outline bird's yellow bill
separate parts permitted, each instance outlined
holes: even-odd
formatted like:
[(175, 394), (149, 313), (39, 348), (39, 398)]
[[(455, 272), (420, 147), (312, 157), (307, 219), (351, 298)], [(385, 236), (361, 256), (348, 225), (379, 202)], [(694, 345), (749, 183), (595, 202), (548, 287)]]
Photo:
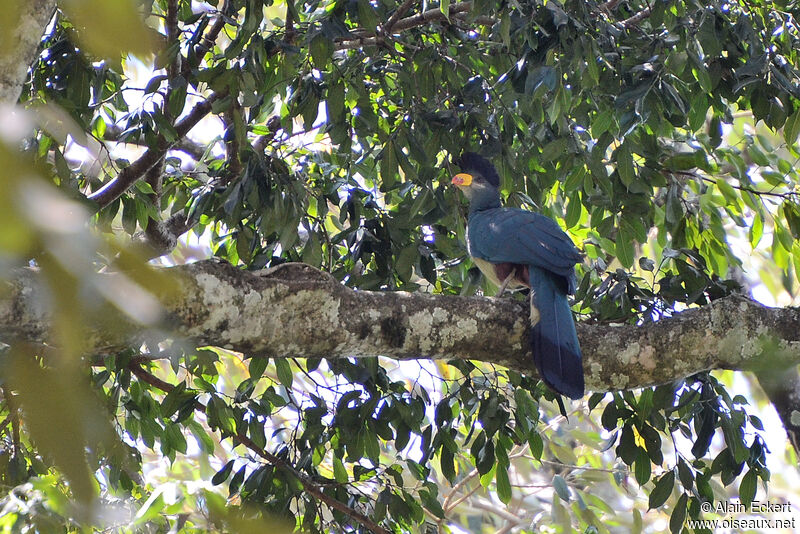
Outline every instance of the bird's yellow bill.
[(451, 183), (457, 186), (470, 186), (472, 182), (472, 175), (465, 173), (460, 173), (453, 176)]

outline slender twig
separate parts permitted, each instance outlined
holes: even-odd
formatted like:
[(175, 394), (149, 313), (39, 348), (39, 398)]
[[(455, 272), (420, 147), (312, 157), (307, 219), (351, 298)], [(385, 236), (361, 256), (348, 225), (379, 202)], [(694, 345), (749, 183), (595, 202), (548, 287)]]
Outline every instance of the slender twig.
[[(748, 192), (758, 196), (768, 196), (780, 198), (785, 200), (793, 197), (798, 194), (792, 191), (784, 193), (769, 191), (761, 191), (741, 185), (729, 184), (733, 188), (744, 192)], [(703, 176), (695, 172), (687, 171), (669, 171), (673, 174), (688, 176), (717, 186), (718, 179), (714, 179), (706, 176)]]
[[(234, 434), (234, 439), (251, 451), (274, 466), (297, 479), (303, 487), (306, 492), (331, 508), (343, 513), (366, 528), (377, 534), (391, 534), (388, 530), (379, 525), (366, 515), (324, 493), (321, 487), (314, 482), (306, 475), (298, 471), (289, 463), (259, 446), (244, 434)], [(138, 365), (131, 364), (127, 368), (142, 381), (167, 393), (173, 390), (175, 386), (153, 375)], [(206, 406), (195, 400), (194, 409), (202, 413), (206, 413)]]
[(650, 7), (646, 7), (646, 8), (627, 19), (621, 22), (622, 26), (627, 27), (634, 25), (644, 20), (650, 16), (652, 11)]
[[(169, 143), (161, 136), (155, 147), (148, 148), (140, 158), (124, 169), (114, 178), (97, 191), (87, 197), (96, 203), (99, 208), (103, 208), (119, 197), (157, 163), (175, 142)], [(217, 92), (210, 95), (202, 102), (198, 103), (185, 117), (176, 123), (177, 140), (182, 138), (211, 111), (212, 105), (215, 101), (223, 97), (224, 93)]]
[[(147, 144), (145, 139), (139, 134), (129, 139), (121, 140), (121, 136), (123, 132), (122, 128), (115, 124), (107, 125), (102, 141), (126, 143), (143, 146)], [(202, 144), (187, 138), (183, 138), (170, 147), (174, 150), (182, 151), (196, 160), (200, 160), (206, 152), (206, 146)]]

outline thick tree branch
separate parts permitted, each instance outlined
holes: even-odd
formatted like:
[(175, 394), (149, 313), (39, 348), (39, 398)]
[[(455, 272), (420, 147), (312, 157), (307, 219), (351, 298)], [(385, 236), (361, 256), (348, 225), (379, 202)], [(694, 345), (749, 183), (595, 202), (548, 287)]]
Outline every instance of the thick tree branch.
[(396, 10), (390, 17), (384, 25), (383, 24), (382, 33), (386, 34), (391, 32), (391, 31), (394, 26), (403, 15), (409, 10), (416, 0), (405, 0)]
[[(447, 16), (438, 8), (434, 8), (402, 19), (390, 24), (391, 18), (387, 23), (387, 27), (382, 33), (386, 35), (399, 33), (432, 22), (449, 20)], [(338, 38), (335, 44), (337, 50), (382, 44), (384, 39), (383, 35), (376, 35), (364, 30), (356, 29), (351, 32), (355, 37)], [(461, 14), (469, 12), (473, 8), (472, 0), (453, 4), (449, 7), (449, 17), (456, 17)], [(477, 17), (474, 22), (483, 25), (490, 25), (494, 23), (494, 19), (486, 17)]]
[(26, 79), (29, 67), (35, 58), (44, 30), (52, 18), (56, 8), (56, 0), (32, 0), (28, 2), (16, 2), (2, 7), (8, 18), (18, 15), (17, 20), (6, 20), (3, 28), (13, 30), (0, 37), (0, 103), (9, 104), (15, 104), (19, 98)]
[(800, 375), (797, 370), (792, 368), (784, 370), (778, 369), (768, 371), (764, 370), (756, 373), (759, 383), (780, 417), (783, 423), (789, 439), (796, 452), (800, 457)]
[(230, 8), (230, 0), (224, 0), (222, 8), (218, 12), (212, 25), (204, 35), (200, 39), (189, 54), (189, 61), (184, 62), (183, 66), (184, 74), (188, 80), (191, 69), (201, 64), (203, 59), (207, 53), (211, 51), (219, 35), (226, 23), (226, 15)]
[[(299, 471), (291, 464), (259, 446), (244, 434), (236, 434), (232, 438), (275, 467), (298, 480), (305, 491), (321, 502), (334, 509), (344, 514), (376, 534), (389, 534), (389, 531), (380, 526), (367, 516), (342, 502), (324, 493), (323, 489), (303, 473)], [(132, 363), (128, 367), (132, 374), (148, 384), (167, 393), (173, 390), (174, 386), (148, 372), (139, 365)], [(202, 413), (206, 413), (206, 406), (195, 400), (194, 409)]]
[[(397, 33), (405, 31), (414, 27), (420, 26), (430, 22), (448, 20), (445, 15), (439, 8), (435, 8), (423, 12), (400, 20), (392, 26), (391, 31)], [(470, 0), (465, 2), (459, 2), (451, 5), (449, 9), (449, 15), (453, 16), (460, 13), (468, 12), (472, 9), (473, 5)]]
[[(528, 322), (525, 303), (508, 298), (464, 297), (394, 292), (353, 291), (313, 268), (296, 264), (283, 265), (260, 276), (222, 263), (207, 261), (168, 269), (176, 275), (177, 295), (164, 302), (166, 315), (159, 328), (171, 328), (176, 336), (198, 344), (219, 346), (256, 356), (283, 357), (323, 357), (332, 358), (382, 356), (398, 359), (470, 359), (496, 363), (536, 376), (527, 340)], [(788, 368), (800, 363), (800, 308), (767, 308), (744, 297), (734, 296), (642, 326), (578, 324), (588, 391), (620, 390), (664, 383), (710, 369)], [(0, 338), (8, 344), (15, 340), (46, 341), (49, 321), (42, 303), (46, 301), (36, 271), (20, 270), (0, 299)], [(98, 350), (115, 350), (141, 341), (142, 337), (130, 334), (137, 329), (120, 315), (111, 322), (121, 328), (89, 328), (89, 343)]]
[(163, 108), (165, 115), (173, 120), (176, 118), (170, 116), (168, 103), (171, 95), (174, 89), (173, 85), (181, 71), (182, 67), (182, 58), (179, 39), (178, 4), (178, 0), (168, 0), (167, 5), (165, 20), (164, 20), (167, 44), (168, 50), (175, 50), (175, 56), (167, 66), (167, 77), (168, 85), (164, 101)]
[[(87, 197), (92, 200), (101, 208), (112, 202), (121, 195), (152, 168), (166, 153), (175, 144), (167, 142), (164, 138), (160, 138), (157, 146), (148, 149), (134, 162), (130, 166), (125, 168), (114, 178), (97, 191)], [(211, 111), (213, 103), (225, 95), (218, 93), (212, 93), (203, 101), (199, 103), (183, 118), (176, 123), (175, 128), (178, 140), (185, 137), (191, 129)]]

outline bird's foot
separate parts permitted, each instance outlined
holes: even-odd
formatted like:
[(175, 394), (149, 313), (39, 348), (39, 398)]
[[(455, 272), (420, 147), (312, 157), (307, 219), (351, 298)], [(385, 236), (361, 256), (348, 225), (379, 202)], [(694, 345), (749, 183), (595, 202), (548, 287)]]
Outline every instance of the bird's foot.
[(514, 277), (515, 273), (512, 271), (503, 281), (499, 288), (497, 293), (496, 293), (495, 297), (501, 297), (505, 291), (507, 287)]

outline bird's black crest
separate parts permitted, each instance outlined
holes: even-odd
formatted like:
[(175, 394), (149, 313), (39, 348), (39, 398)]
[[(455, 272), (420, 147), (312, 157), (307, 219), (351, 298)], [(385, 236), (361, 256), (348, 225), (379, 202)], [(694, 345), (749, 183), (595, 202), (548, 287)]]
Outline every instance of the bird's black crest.
[(464, 171), (476, 171), (480, 174), (491, 184), (495, 187), (499, 187), (500, 180), (497, 171), (490, 161), (476, 153), (466, 152), (462, 154), (457, 163)]

